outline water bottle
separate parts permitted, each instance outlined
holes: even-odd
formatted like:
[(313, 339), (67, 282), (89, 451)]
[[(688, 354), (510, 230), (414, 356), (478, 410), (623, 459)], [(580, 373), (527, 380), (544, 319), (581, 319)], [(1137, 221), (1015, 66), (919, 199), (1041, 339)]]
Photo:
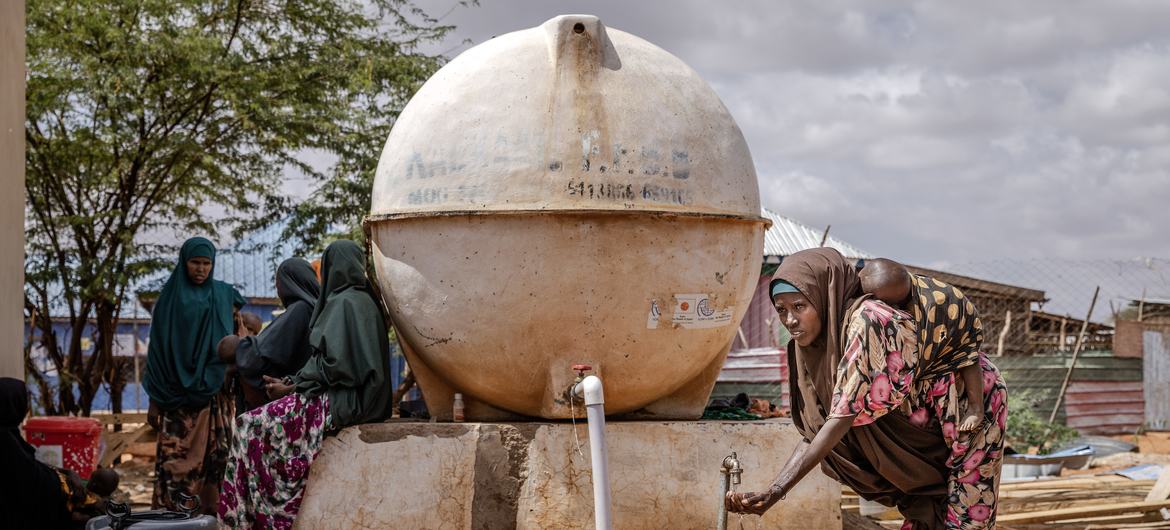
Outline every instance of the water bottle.
[(464, 405), (463, 398), (461, 393), (454, 393), (453, 412), (453, 422), (463, 422), (465, 418), (464, 413)]

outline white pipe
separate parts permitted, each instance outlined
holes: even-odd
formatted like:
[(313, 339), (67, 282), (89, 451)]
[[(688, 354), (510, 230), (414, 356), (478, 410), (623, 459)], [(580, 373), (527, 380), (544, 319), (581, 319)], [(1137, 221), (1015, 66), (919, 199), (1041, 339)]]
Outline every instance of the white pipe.
[(586, 377), (573, 388), (574, 395), (584, 400), (586, 408), (589, 434), (594, 498), (595, 526), (596, 530), (612, 530), (611, 503), (611, 493), (608, 474), (608, 453), (605, 432), (604, 397), (602, 382), (597, 376), (591, 375)]

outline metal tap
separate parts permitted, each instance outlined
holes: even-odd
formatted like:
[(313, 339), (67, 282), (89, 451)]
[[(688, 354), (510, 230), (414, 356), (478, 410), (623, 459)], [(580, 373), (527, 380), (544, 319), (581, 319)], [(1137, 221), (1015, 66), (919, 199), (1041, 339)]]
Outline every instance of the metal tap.
[(734, 491), (734, 485), (739, 485), (741, 482), (742, 468), (738, 460), (736, 452), (733, 452), (732, 454), (724, 458), (721, 468), (721, 472), (725, 475), (730, 475), (730, 482), (732, 486), (728, 491)]
[(721, 463), (720, 474), (721, 472), (721, 493), (719, 497), (719, 507), (717, 525), (717, 530), (726, 530), (727, 526), (727, 513), (725, 501), (728, 493), (734, 491), (736, 485), (741, 483), (742, 467), (738, 459), (736, 452), (732, 452), (732, 454), (724, 458)]
[(577, 376), (564, 392), (564, 399), (571, 404), (575, 400), (580, 400), (584, 398), (579, 392), (579, 384), (586, 378), (586, 373), (592, 371), (593, 367), (588, 364), (573, 364), (571, 367), (572, 370), (577, 372)]

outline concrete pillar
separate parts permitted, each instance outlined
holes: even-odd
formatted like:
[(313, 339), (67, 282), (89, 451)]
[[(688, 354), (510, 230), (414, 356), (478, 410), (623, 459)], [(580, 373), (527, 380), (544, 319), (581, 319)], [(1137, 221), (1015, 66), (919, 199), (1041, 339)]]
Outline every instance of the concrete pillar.
[(0, 376), (23, 378), (23, 316), (24, 216), (25, 200), (24, 189), (25, 53), (25, 0), (8, 0), (0, 3), (0, 189), (4, 189), (0, 196)]

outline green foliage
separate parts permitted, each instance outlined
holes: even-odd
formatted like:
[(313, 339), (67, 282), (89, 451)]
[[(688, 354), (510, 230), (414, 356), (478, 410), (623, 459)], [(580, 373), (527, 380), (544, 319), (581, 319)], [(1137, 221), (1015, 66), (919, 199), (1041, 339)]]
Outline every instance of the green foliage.
[(1075, 438), (1079, 434), (1076, 430), (1062, 424), (1054, 424), (1047, 421), (1048, 412), (1040, 410), (1040, 399), (1034, 392), (1025, 391), (1023, 392), (1009, 392), (1006, 432), (1008, 439), (1006, 444), (1019, 453), (1026, 453), (1032, 447), (1038, 448), (1038, 454), (1046, 454)]
[[(216, 239), (266, 224), (295, 207), (300, 214), (294, 230), (305, 243), (316, 247), (331, 225), (356, 226), (369, 201), (369, 184), (378, 151), (404, 102), (443, 60), (418, 51), (421, 44), (441, 38), (449, 30), (405, 0), (29, 0), (27, 8), (27, 141), (26, 308), (35, 315), (51, 358), (66, 382), (80, 384), (81, 404), (73, 403), (72, 391), (60, 391), (63, 412), (87, 411), (97, 381), (110, 365), (111, 335), (127, 286), (169, 264), (157, 256), (170, 254), (186, 234), (201, 233)], [(280, 178), (291, 166), (325, 182), (319, 193), (302, 205), (291, 205), (281, 193)], [(74, 333), (66, 352), (56, 350), (48, 317), (51, 302), (66, 307)], [(79, 339), (87, 321), (97, 318), (97, 354), (83, 360)], [(322, 174), (298, 158), (307, 152), (325, 153), (341, 161)]]

